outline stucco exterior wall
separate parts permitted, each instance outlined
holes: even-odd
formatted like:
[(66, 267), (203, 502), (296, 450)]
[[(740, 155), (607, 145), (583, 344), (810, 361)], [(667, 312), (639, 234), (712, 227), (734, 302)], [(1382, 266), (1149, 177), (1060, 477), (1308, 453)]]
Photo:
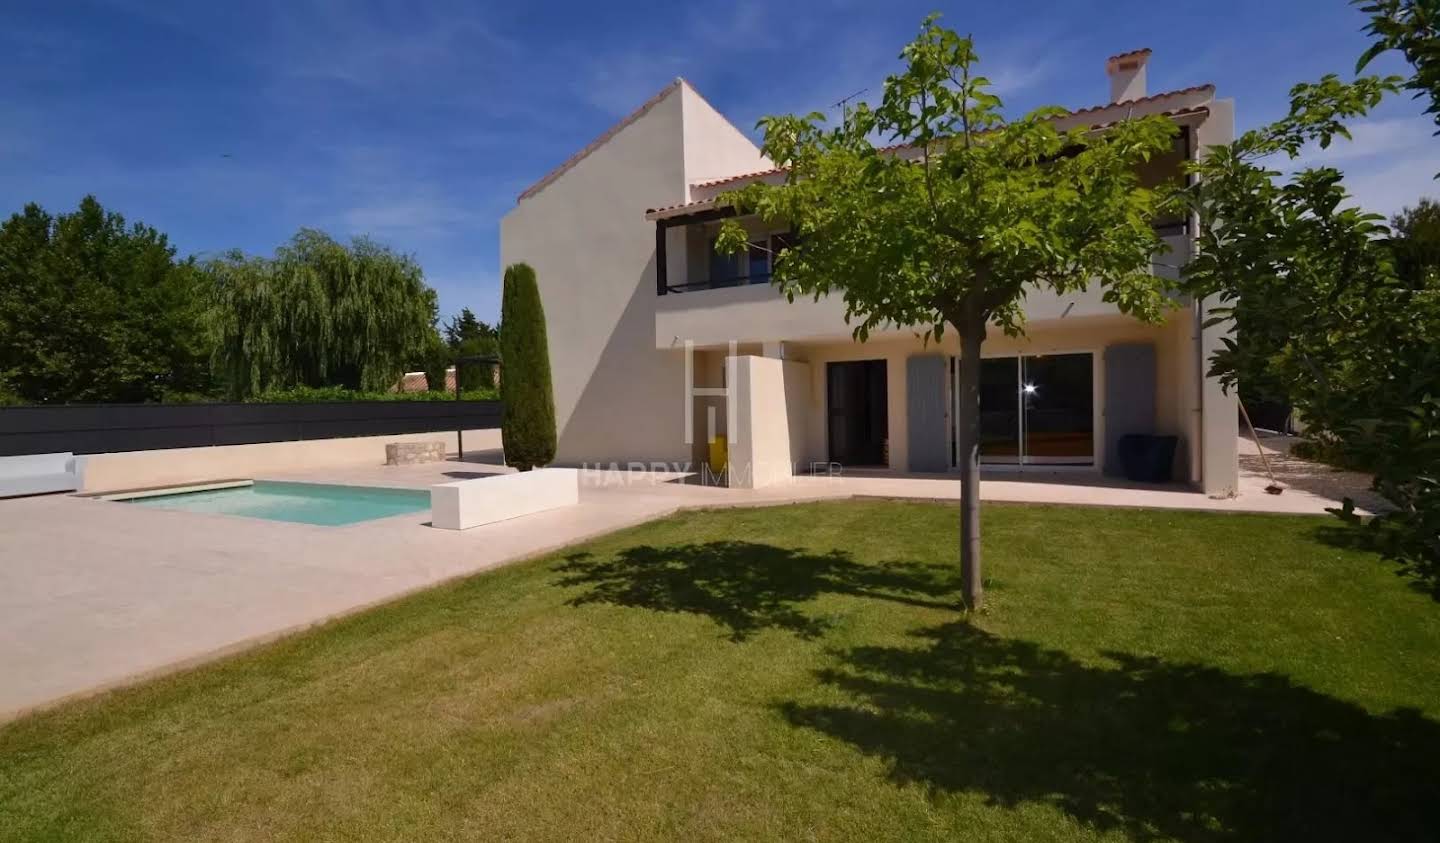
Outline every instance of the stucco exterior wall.
[(694, 198), (688, 186), (743, 173), (764, 170), (773, 166), (748, 137), (722, 115), (688, 84), (681, 84), (680, 89), (685, 131), (684, 150), (684, 161), (687, 190), (686, 199), (690, 202)]
[(685, 462), (693, 459), (694, 447), (686, 441), (683, 353), (657, 353), (654, 333), (656, 304), (655, 225), (642, 217), (644, 209), (686, 202), (691, 181), (769, 165), (753, 144), (680, 80), (640, 115), (626, 123), (538, 191), (521, 200), (501, 221), (501, 266), (524, 260), (535, 268), (547, 318), (558, 432), (556, 465), (603, 461)]
[(643, 219), (638, 210), (685, 201), (682, 99), (678, 85), (642, 116), (625, 127), (535, 195), (523, 200), (501, 220), (501, 264), (525, 261), (535, 268), (547, 320), (558, 435), (556, 464), (604, 460), (685, 460), (690, 451), (683, 441), (683, 403), (656, 399), (684, 392), (681, 359), (655, 353), (652, 340), (655, 296), (654, 226)]
[[(1201, 412), (1198, 424), (1203, 432), (1200, 465), (1204, 492), (1215, 497), (1231, 497), (1238, 491), (1238, 395), (1224, 391), (1217, 379), (1204, 376), (1213, 355), (1224, 348), (1224, 339), (1234, 335), (1233, 322), (1229, 321), (1205, 328), (1200, 327), (1219, 302), (1213, 297), (1197, 304), (1195, 333), (1199, 336), (1196, 380), (1199, 384)], [(1234, 101), (1227, 98), (1210, 102), (1211, 117), (1196, 129), (1197, 155), (1210, 145), (1227, 143), (1234, 139)]]
[[(854, 326), (845, 322), (845, 306), (840, 296), (825, 296), (817, 300), (801, 296), (791, 303), (771, 285), (749, 285), (672, 294), (660, 298), (656, 304), (655, 339), (656, 348), (671, 348), (688, 339), (700, 345), (714, 345), (733, 340), (744, 342), (849, 340)], [(1121, 317), (1117, 307), (1103, 300), (1104, 290), (1097, 284), (1061, 295), (1047, 290), (1031, 290), (1026, 294), (1024, 308), (1030, 322), (1095, 317)], [(667, 261), (673, 279), (678, 271), (689, 274), (685, 277), (704, 277), (705, 259), (684, 256), (709, 247), (701, 236), (676, 234), (676, 239), (666, 241), (670, 256), (679, 248), (688, 251)], [(899, 339), (914, 334), (910, 329), (880, 328), (872, 336)]]
[(792, 476), (796, 463), (805, 462), (799, 453), (804, 446), (810, 408), (804, 398), (810, 379), (810, 368), (806, 363), (749, 355), (727, 358), (729, 381), (732, 385), (730, 400), (735, 401), (737, 427), (730, 441), (729, 485), (739, 488), (760, 488), (782, 482)]

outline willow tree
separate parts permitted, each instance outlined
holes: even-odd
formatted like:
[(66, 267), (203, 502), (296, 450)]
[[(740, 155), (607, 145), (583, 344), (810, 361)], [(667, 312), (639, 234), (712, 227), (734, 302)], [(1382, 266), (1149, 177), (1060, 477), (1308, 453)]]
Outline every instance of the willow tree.
[(208, 264), (214, 280), (214, 324), (217, 335), (217, 365), (234, 397), (299, 386), (337, 386), (364, 391), (383, 391), (393, 385), (409, 363), (423, 356), (433, 335), (437, 309), (435, 292), (425, 284), (421, 268), (413, 258), (362, 237), (343, 245), (322, 232), (303, 228), (289, 243), (279, 248), (273, 258), (250, 257), (236, 251)]
[[(979, 383), (981, 346), (992, 326), (1012, 336), (1024, 332), (1023, 298), (1029, 289), (1068, 293), (1098, 282), (1105, 287), (1104, 299), (1145, 320), (1159, 320), (1168, 306), (1164, 282), (1151, 274), (1152, 257), (1164, 248), (1151, 227), (1166, 201), (1140, 184), (1136, 167), (1171, 148), (1175, 127), (1161, 117), (1124, 119), (1100, 131), (1058, 129), (1056, 120), (1068, 112), (1051, 106), (1007, 122), (986, 78), (975, 73), (977, 58), (971, 41), (939, 26), (931, 15), (900, 55), (907, 69), (887, 79), (879, 106), (858, 105), (837, 128), (826, 128), (820, 113), (762, 118), (765, 154), (789, 167), (782, 185), (754, 184), (726, 195), (735, 210), (792, 227), (795, 243), (776, 256), (773, 278), (789, 296), (840, 294), (859, 342), (883, 326), (905, 326), (936, 342), (950, 329), (960, 337), (959, 451), (962, 482), (960, 550), (964, 598), (971, 608), (983, 603), (979, 513)], [(747, 235), (733, 218), (722, 228), (720, 246), (733, 253), (745, 248)], [(876, 149), (875, 136), (899, 146)]]

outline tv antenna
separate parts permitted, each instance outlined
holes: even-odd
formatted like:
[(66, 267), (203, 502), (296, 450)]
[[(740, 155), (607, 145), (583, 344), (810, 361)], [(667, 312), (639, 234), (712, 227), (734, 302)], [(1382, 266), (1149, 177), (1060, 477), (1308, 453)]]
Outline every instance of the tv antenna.
[(831, 106), (833, 107), (840, 108), (842, 112), (842, 123), (848, 122), (848, 106), (849, 102), (867, 92), (869, 88), (862, 88), (842, 98)]

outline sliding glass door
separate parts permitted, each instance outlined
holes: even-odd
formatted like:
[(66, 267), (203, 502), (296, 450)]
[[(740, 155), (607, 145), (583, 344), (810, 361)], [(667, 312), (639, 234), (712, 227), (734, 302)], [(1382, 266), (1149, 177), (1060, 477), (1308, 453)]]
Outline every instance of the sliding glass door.
[(1021, 388), (1020, 373), (1016, 358), (988, 358), (982, 360), (980, 392), (980, 452), (982, 461), (997, 463), (1020, 463), (1022, 458), (1022, 432), (1021, 403), (1018, 399)]
[[(1094, 378), (1093, 355), (1089, 353), (984, 358), (981, 367), (980, 402), (980, 455), (982, 463), (1021, 465), (1094, 464)], [(952, 395), (958, 396), (958, 360), (952, 360)], [(958, 418), (958, 400), (951, 418)], [(954, 447), (958, 461), (958, 435)]]

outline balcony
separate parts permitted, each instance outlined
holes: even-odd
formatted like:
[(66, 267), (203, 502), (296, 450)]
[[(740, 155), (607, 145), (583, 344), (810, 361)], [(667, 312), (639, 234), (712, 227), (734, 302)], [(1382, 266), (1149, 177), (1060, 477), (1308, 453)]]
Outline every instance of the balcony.
[[(699, 346), (720, 346), (729, 342), (756, 343), (780, 341), (841, 342), (850, 340), (853, 326), (845, 321), (845, 307), (840, 297), (799, 298), (790, 303), (772, 284), (770, 256), (788, 235), (782, 231), (764, 231), (755, 221), (743, 220), (753, 239), (750, 255), (717, 256), (712, 245), (719, 222), (709, 219), (703, 223), (661, 229), (657, 244), (665, 237), (669, 248), (657, 251), (657, 259), (664, 260), (667, 271), (658, 279), (655, 328), (657, 348), (674, 348), (689, 340)], [(1103, 300), (1103, 289), (1093, 284), (1089, 289), (1060, 295), (1049, 291), (1031, 290), (1024, 303), (1027, 320), (1033, 324), (1057, 320), (1119, 316), (1118, 308)], [(1155, 226), (1168, 251), (1154, 256), (1153, 272), (1161, 278), (1178, 279), (1179, 267), (1191, 257), (1188, 227), (1182, 220)], [(877, 333), (910, 334), (910, 329), (898, 328)]]

